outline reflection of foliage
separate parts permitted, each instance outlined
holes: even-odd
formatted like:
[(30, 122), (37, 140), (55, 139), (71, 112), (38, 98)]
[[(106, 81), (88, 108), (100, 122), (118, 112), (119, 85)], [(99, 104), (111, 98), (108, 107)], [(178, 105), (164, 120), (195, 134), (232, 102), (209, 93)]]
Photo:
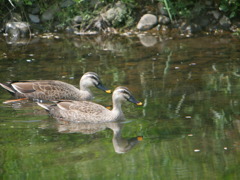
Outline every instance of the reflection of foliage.
[(225, 110), (220, 110), (222, 111), (218, 112), (212, 109), (211, 112), (212, 110), (213, 118), (214, 122), (217, 129), (223, 130), (224, 129), (224, 125), (230, 121), (228, 119), (227, 121), (226, 115), (224, 111)]

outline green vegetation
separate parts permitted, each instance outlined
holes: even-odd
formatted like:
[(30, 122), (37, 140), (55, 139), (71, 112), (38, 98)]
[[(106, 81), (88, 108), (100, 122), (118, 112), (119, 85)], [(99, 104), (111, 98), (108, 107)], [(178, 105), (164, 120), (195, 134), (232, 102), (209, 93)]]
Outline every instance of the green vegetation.
[(229, 17), (230, 18), (238, 17), (236, 16), (239, 15), (240, 11), (240, 1), (236, 0), (221, 0), (220, 3), (219, 9), (225, 12)]
[[(159, 1), (164, 3), (167, 10), (170, 18), (173, 16), (176, 17), (185, 17), (189, 18), (192, 16), (193, 10), (196, 15), (196, 13), (200, 14), (201, 11), (205, 8), (205, 4), (202, 2), (198, 0), (181, 0), (183, 1), (175, 0), (159, 0)], [(213, 0), (211, 3), (217, 5), (221, 11), (225, 12), (229, 17), (230, 18), (235, 18), (240, 11), (240, 2), (236, 0), (223, 0), (217, 1)]]
[(233, 33), (233, 35), (240, 36), (240, 29), (239, 27), (236, 31), (236, 32)]
[[(44, 12), (45, 12), (53, 6), (55, 6), (58, 8), (54, 14), (54, 18), (48, 21), (40, 22), (44, 25), (44, 29), (48, 29), (55, 28), (60, 30), (72, 25), (73, 23), (73, 17), (77, 16), (81, 16), (82, 20), (81, 27), (87, 27), (90, 23), (94, 23), (95, 19), (99, 17), (99, 15), (105, 12), (110, 8), (114, 7), (117, 2), (116, 0), (102, 0), (98, 1), (88, 0), (74, 0), (70, 1), (56, 0), (51, 0), (47, 1), (43, 0), (2, 0), (0, 3), (0, 14), (4, 14), (2, 24), (12, 17), (13, 17), (13, 12), (19, 13), (24, 21), (29, 21), (28, 15), (32, 8), (38, 7), (40, 9), (38, 14), (40, 18)], [(136, 22), (144, 12), (151, 12), (157, 15), (160, 13), (159, 7), (159, 3), (163, 4), (164, 7), (169, 17), (172, 22), (179, 19), (191, 19), (200, 15), (208, 11), (209, 7), (213, 7), (217, 10), (219, 10), (230, 19), (239, 19), (240, 7), (240, 1), (236, 0), (212, 0), (208, 1), (190, 0), (154, 0), (150, 1), (138, 0), (119, 0), (126, 5), (127, 9), (125, 9), (122, 16), (116, 17), (114, 21), (111, 23), (112, 27), (117, 28), (127, 28), (132, 27), (138, 22)], [(61, 5), (62, 3), (69, 4), (63, 7)]]

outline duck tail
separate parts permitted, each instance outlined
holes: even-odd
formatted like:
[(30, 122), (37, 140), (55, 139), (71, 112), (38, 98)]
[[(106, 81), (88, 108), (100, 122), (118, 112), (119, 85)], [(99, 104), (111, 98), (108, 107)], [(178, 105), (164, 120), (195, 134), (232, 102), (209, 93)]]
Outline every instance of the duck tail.
[(37, 102), (38, 105), (43, 108), (47, 110), (48, 112), (50, 110), (50, 106), (52, 106), (47, 104)]
[(6, 82), (6, 84), (0, 83), (0, 87), (1, 86), (5, 89), (11, 93), (13, 93), (14, 95), (15, 92), (13, 88), (12, 89), (11, 84), (7, 84)]

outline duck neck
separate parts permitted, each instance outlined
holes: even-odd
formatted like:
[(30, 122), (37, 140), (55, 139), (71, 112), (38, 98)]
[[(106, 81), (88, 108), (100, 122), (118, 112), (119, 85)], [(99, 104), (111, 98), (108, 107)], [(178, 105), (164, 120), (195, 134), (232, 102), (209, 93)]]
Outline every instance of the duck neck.
[(88, 97), (92, 97), (92, 94), (90, 88), (86, 86), (80, 82), (80, 92), (81, 90), (83, 95), (84, 93), (84, 96)]
[(114, 100), (113, 98), (113, 107), (112, 112), (113, 112), (117, 114), (119, 115), (117, 116), (123, 116), (122, 108), (121, 107), (122, 103), (118, 100)]

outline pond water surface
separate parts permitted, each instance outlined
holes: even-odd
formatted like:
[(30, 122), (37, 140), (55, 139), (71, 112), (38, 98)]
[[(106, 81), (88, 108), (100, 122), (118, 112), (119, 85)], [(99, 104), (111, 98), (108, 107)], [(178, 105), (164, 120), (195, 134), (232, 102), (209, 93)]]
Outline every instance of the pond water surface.
[[(112, 89), (120, 85), (129, 87), (136, 99), (145, 103), (141, 108), (127, 102), (122, 106), (127, 120), (123, 123), (93, 124), (74, 124), (57, 122), (54, 118), (48, 116), (47, 112), (33, 102), (27, 101), (11, 104), (2, 104), (13, 97), (3, 89), (0, 89), (0, 179), (136, 179), (240, 179), (239, 167), (240, 161), (240, 42), (238, 37), (228, 36), (207, 36), (172, 39), (150, 36), (134, 37), (120, 36), (66, 36), (61, 34), (47, 37), (37, 37), (13, 43), (1, 36), (0, 47), (0, 82), (5, 82), (10, 80), (47, 79), (55, 79), (70, 83), (78, 87), (80, 78), (85, 72), (92, 71), (99, 74), (105, 86)], [(95, 97), (93, 101), (106, 106), (111, 105), (111, 95), (93, 88)], [(142, 142), (136, 139), (143, 136)]]

